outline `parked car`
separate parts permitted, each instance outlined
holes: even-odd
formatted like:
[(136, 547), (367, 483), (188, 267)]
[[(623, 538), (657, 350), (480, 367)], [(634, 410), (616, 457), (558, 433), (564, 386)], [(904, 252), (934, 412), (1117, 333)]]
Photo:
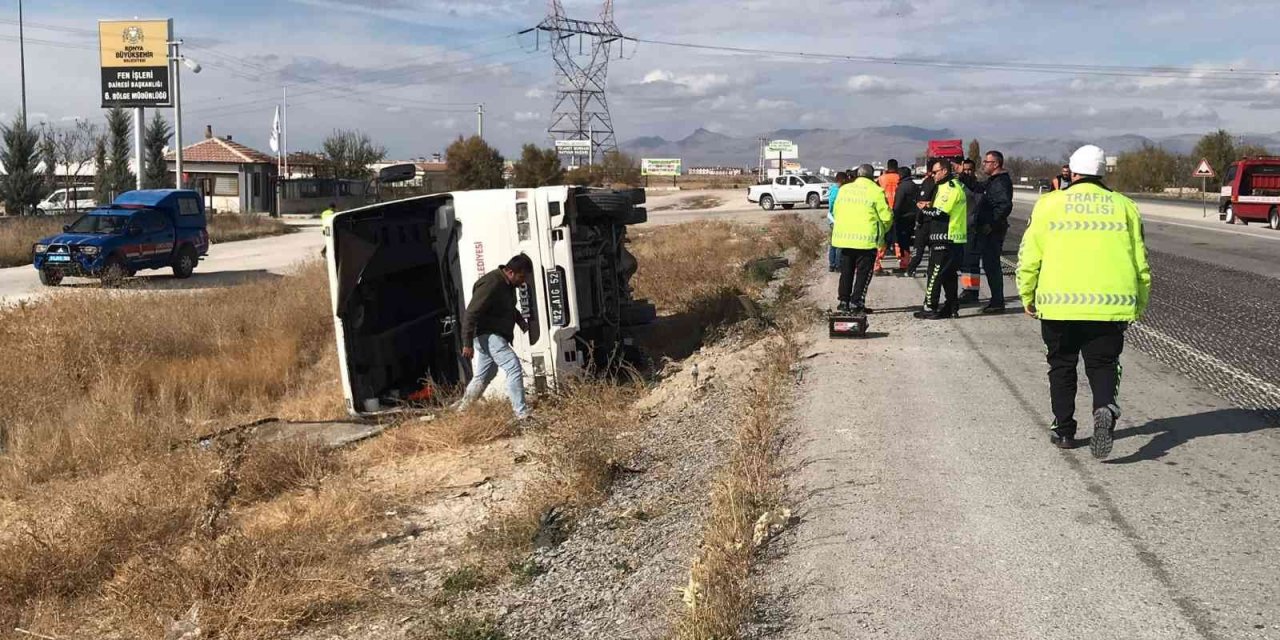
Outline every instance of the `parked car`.
[(827, 205), (831, 183), (824, 178), (814, 175), (781, 175), (763, 184), (748, 187), (747, 198), (750, 203), (758, 203), (764, 210), (773, 210), (776, 205), (780, 205), (783, 209), (791, 209), (797, 204), (803, 203), (814, 209)]
[[(376, 204), (335, 214), (330, 221), (326, 247), (341, 378), (349, 411), (358, 415), (379, 411), (421, 394), (424, 388), (453, 388), (465, 382), (469, 363), (461, 358), (461, 322), (476, 280), (521, 252), (533, 260), (534, 274), (517, 296), (530, 332), (516, 333), (512, 346), (525, 368), (525, 382), (537, 393), (553, 387), (558, 380), (590, 370), (605, 370), (640, 357), (633, 344), (633, 330), (655, 319), (655, 307), (644, 300), (633, 300), (630, 282), (638, 264), (627, 248), (627, 227), (647, 220), (644, 190), (615, 191), (558, 185), (554, 187), (449, 192)], [(490, 392), (501, 393), (502, 372)]]
[(100, 278), (112, 285), (140, 270), (171, 268), (176, 278), (189, 278), (201, 257), (206, 255), (209, 247), (205, 210), (198, 193), (191, 190), (140, 190), (122, 194), (111, 205), (92, 210), (64, 228), (63, 233), (39, 240), (33, 247), (33, 265), (45, 286), (57, 286), (67, 276)]
[(98, 204), (95, 199), (93, 189), (86, 187), (56, 189), (35, 206), (37, 215), (61, 215), (88, 211), (94, 209)]

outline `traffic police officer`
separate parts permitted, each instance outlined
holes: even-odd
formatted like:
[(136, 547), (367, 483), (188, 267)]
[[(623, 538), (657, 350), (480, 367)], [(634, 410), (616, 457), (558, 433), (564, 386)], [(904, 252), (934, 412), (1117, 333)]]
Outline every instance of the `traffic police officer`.
[[(930, 247), (929, 271), (923, 308), (915, 313), (915, 317), (925, 319), (943, 319), (957, 316), (959, 305), (957, 286), (958, 271), (962, 261), (967, 240), (967, 200), (963, 186), (953, 174), (950, 161), (944, 159), (933, 162), (931, 174), (938, 186), (932, 206), (922, 210), (922, 214), (931, 221), (928, 227)], [(944, 290), (946, 294), (946, 300), (942, 307), (938, 307), (939, 297)]]
[(1134, 201), (1108, 188), (1100, 179), (1105, 172), (1105, 155), (1099, 147), (1087, 145), (1077, 150), (1070, 158), (1071, 183), (1063, 190), (1046, 193), (1035, 206), (1029, 227), (1022, 240), (1017, 271), (1018, 288), (1026, 313), (1040, 319), (1048, 359), (1051, 402), (1054, 418), (1050, 442), (1061, 448), (1072, 448), (1077, 425), (1074, 417), (1078, 360), (1082, 354), (1092, 392), (1094, 428), (1090, 443), (1093, 457), (1104, 458), (1111, 452), (1115, 424), (1121, 413), (1116, 400), (1121, 371), (1119, 360), (1128, 324), (1141, 316), (1148, 304), (1151, 282), (1140, 215)]
[(874, 169), (869, 163), (857, 167), (855, 180), (840, 187), (834, 207), (834, 220), (831, 245), (839, 249), (841, 270), (838, 293), (839, 305), (836, 310), (841, 313), (870, 313), (864, 303), (878, 248), (883, 246), (892, 218), (884, 190), (873, 180)]

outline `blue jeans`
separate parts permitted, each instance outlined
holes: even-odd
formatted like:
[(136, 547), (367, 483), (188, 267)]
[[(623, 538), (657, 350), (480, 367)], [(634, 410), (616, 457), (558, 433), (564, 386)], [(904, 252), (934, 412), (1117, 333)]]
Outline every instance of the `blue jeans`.
[[(829, 239), (828, 264), (830, 270), (835, 270), (840, 268), (840, 254), (839, 249), (830, 244), (830, 236)], [(833, 229), (833, 224), (828, 226)]]
[(522, 365), (506, 338), (494, 334), (478, 335), (473, 342), (476, 357), (474, 375), (467, 387), (462, 400), (461, 408), (465, 408), (480, 397), (497, 374), (497, 367), (501, 367), (506, 375), (507, 392), (516, 417), (522, 419), (529, 416), (529, 410), (526, 404)]

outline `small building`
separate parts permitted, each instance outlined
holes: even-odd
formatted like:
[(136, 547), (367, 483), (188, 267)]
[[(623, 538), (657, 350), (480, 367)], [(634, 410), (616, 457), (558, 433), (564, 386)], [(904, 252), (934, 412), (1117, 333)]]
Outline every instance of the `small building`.
[[(274, 211), (275, 206), (275, 192), (274, 181), (277, 173), (276, 158), (234, 141), (232, 136), (214, 137), (212, 126), (207, 126), (204, 140), (183, 148), (183, 185), (196, 190), (204, 196), (206, 206), (216, 212), (247, 213)], [(169, 153), (166, 158), (170, 173), (176, 171), (175, 154)]]

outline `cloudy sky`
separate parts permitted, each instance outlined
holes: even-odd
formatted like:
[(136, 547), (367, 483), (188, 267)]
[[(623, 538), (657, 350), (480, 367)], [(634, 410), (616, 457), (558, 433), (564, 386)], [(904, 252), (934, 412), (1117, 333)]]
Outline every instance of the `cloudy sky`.
[[(475, 102), (486, 104), (486, 137), (509, 154), (525, 141), (544, 141), (556, 86), (549, 52), (514, 32), (538, 23), (546, 13), (546, 0), (227, 0), (212, 1), (26, 0), (28, 107), (33, 121), (68, 122), (80, 117), (101, 120), (95, 32), (98, 18), (172, 17), (189, 55), (205, 66), (203, 74), (183, 76), (187, 141), (202, 133), (205, 125), (265, 151), (273, 112), (284, 85), (290, 87), (290, 150), (313, 148), (335, 127), (364, 129), (400, 159), (440, 152), (454, 136), (475, 132)], [(677, 140), (699, 127), (740, 136), (783, 128), (843, 128), (900, 124), (950, 128), (963, 136), (995, 139), (1135, 133), (1160, 136), (1225, 127), (1239, 133), (1280, 131), (1274, 112), (1280, 104), (1280, 75), (1260, 73), (1229, 75), (1196, 72), (1179, 78), (1133, 74), (1087, 75), (912, 66), (707, 51), (643, 43), (626, 47), (611, 65), (608, 91), (620, 140), (655, 134)], [(1229, 3), (1175, 0), (994, 0), (984, 3), (955, 0), (809, 0), (767, 1), (617, 0), (616, 21), (626, 33), (643, 39), (787, 51), (935, 60), (1175, 67), (1186, 69), (1280, 70), (1280, 43), (1272, 35), (1275, 0), (1234, 0)], [(19, 104), (16, 0), (0, 0), (0, 118), (11, 119)], [(600, 3), (563, 0), (570, 16), (593, 19)]]

